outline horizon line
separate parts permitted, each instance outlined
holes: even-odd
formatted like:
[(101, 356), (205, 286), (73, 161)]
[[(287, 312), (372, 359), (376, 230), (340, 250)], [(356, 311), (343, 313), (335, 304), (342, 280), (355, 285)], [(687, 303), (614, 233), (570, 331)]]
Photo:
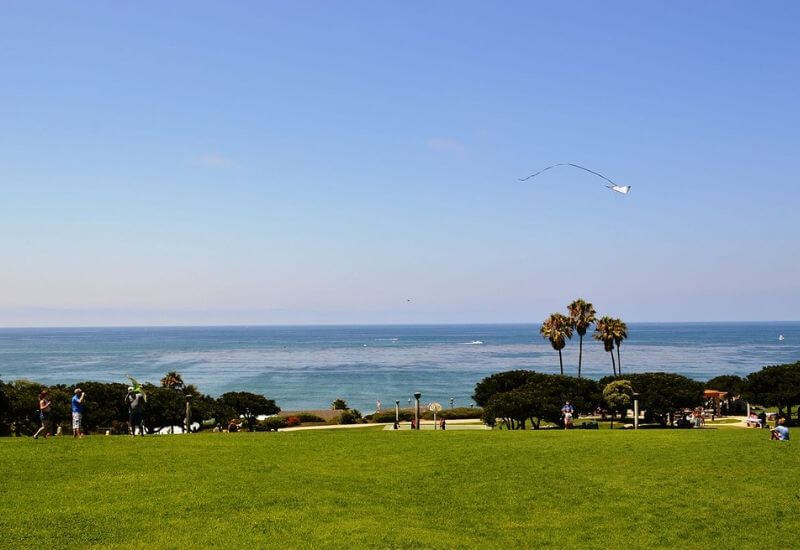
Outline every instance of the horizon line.
[[(164, 324), (144, 325), (140, 324), (124, 325), (24, 325), (0, 325), (0, 330), (15, 330), (38, 329), (47, 330), (62, 329), (125, 329), (182, 328), (291, 328), (314, 327), (407, 327), (468, 326), (506, 326), (541, 325), (543, 322), (474, 322), (452, 323), (307, 323), (209, 324)], [(759, 324), (800, 323), (800, 320), (737, 320), (717, 321), (713, 320), (693, 321), (683, 321), (626, 321), (627, 324)]]

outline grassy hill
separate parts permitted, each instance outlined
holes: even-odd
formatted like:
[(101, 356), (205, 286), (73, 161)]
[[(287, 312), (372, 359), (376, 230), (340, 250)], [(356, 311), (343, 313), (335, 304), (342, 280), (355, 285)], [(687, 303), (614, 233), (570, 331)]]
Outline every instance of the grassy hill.
[(284, 433), (205, 434), (138, 438), (92, 436), (84, 439), (0, 439), (0, 529), (3, 547), (326, 547), (423, 547), (652, 548), (777, 548), (794, 546), (800, 527), (800, 475), (796, 442), (769, 442), (765, 431), (736, 429), (664, 431), (442, 432), (390, 432), (369, 429)]

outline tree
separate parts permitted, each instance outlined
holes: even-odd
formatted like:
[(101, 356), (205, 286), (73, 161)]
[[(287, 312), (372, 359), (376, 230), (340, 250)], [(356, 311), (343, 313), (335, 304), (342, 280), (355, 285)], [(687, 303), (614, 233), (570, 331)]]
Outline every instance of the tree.
[(0, 435), (6, 435), (8, 432), (8, 421), (11, 411), (11, 406), (10, 399), (6, 392), (6, 385), (0, 378)]
[(613, 353), (614, 347), (614, 340), (613, 325), (614, 319), (608, 316), (604, 316), (596, 321), (595, 327), (595, 331), (593, 334), (593, 338), (603, 342), (605, 351), (611, 353), (613, 375), (616, 376), (617, 372), (615, 361)]
[[(640, 394), (641, 405), (645, 412), (645, 417), (655, 420), (663, 425), (671, 424), (673, 420), (673, 413), (677, 410), (695, 407), (703, 403), (703, 384), (699, 382), (678, 374), (659, 372), (653, 373), (639, 373), (626, 375), (625, 379), (629, 380), (634, 391)], [(605, 377), (599, 381), (604, 386), (613, 381), (618, 380), (618, 377)]]
[(346, 401), (340, 398), (336, 398), (331, 404), (331, 408), (334, 410), (347, 410), (348, 406)]
[(558, 351), (560, 364), (560, 374), (564, 375), (563, 365), (562, 350), (566, 344), (566, 340), (572, 338), (573, 330), (570, 319), (561, 313), (553, 313), (543, 322), (539, 332), (544, 338), (549, 340), (553, 349)]
[[(530, 420), (534, 428), (538, 429), (542, 421), (561, 423), (561, 409), (566, 401), (570, 401), (577, 412), (592, 410), (602, 400), (599, 385), (594, 380), (580, 379), (575, 377), (528, 372), (526, 384), (507, 391), (493, 394), (484, 407), (483, 420), (492, 426), (495, 418), (501, 418), (510, 429), (525, 429), (526, 420)], [(502, 374), (517, 373), (522, 371), (510, 371)]]
[(579, 336), (579, 351), (578, 374), (578, 378), (581, 378), (582, 356), (582, 346), (583, 338), (586, 333), (588, 328), (596, 321), (596, 312), (592, 304), (581, 299), (577, 299), (570, 303), (567, 307), (571, 324)]
[(613, 336), (613, 340), (616, 345), (617, 353), (617, 371), (618, 375), (622, 376), (621, 367), (620, 348), (622, 341), (628, 337), (627, 326), (620, 318), (614, 318), (611, 327), (611, 333)]
[(734, 403), (734, 399), (742, 395), (746, 384), (745, 379), (735, 375), (721, 375), (708, 380), (705, 384), (705, 388), (708, 389), (726, 392), (727, 394), (726, 398), (728, 414), (733, 410)]
[(170, 389), (179, 390), (183, 390), (185, 387), (185, 385), (181, 375), (175, 371), (170, 371), (162, 378), (160, 382), (162, 387)]
[(472, 398), (479, 407), (484, 407), (492, 396), (496, 394), (510, 391), (528, 384), (537, 373), (527, 370), (512, 370), (510, 371), (498, 372), (482, 379), (476, 386)]
[(623, 418), (631, 404), (633, 393), (633, 388), (629, 380), (615, 380), (606, 385), (603, 390), (603, 398), (607, 405), (611, 414), (611, 426), (613, 429), (613, 421), (616, 413), (621, 412)]
[(281, 409), (276, 404), (274, 400), (268, 399), (263, 395), (246, 392), (228, 392), (221, 395), (217, 400), (220, 404), (233, 410), (240, 416), (244, 418), (251, 430), (252, 430), (257, 416), (277, 414)]
[(485, 423), (494, 427), (497, 418), (501, 419), (509, 429), (525, 429), (525, 425), (526, 419), (530, 417), (536, 408), (535, 400), (536, 396), (528, 390), (519, 388), (507, 392), (497, 393), (490, 398), (483, 408), (483, 413), (482, 417)]
[(749, 402), (767, 406), (776, 406), (782, 415), (785, 407), (787, 417), (791, 420), (792, 407), (800, 404), (800, 361), (792, 364), (784, 364), (764, 367), (760, 370), (747, 376), (742, 396)]

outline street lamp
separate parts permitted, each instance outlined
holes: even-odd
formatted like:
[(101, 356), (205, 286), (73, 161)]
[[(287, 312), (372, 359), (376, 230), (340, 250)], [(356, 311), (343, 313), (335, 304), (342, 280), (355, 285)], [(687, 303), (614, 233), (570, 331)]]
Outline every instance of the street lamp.
[(420, 428), (420, 404), (421, 392), (415, 392), (414, 397), (416, 401), (415, 412), (415, 421), (416, 429), (419, 430)]
[(451, 410), (454, 406), (454, 399), (452, 396), (450, 399), (450, 404)]

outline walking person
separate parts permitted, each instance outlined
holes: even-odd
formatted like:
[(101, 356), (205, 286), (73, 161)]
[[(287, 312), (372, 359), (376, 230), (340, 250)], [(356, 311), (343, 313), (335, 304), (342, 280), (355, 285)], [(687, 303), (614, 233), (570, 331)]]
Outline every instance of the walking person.
[(129, 420), (129, 428), (131, 436), (135, 436), (137, 427), (139, 428), (139, 432), (143, 437), (144, 435), (143, 412), (144, 404), (143, 394), (134, 391), (132, 386), (128, 388), (128, 392), (126, 396), (126, 402), (128, 406)]
[(443, 418), (442, 417), (440, 424), (440, 429), (442, 430), (446, 430), (446, 420)]
[(561, 411), (563, 415), (564, 423), (564, 430), (571, 428), (572, 426), (573, 413), (574, 411), (573, 407), (568, 400), (562, 408)]
[(46, 438), (50, 435), (49, 428), (49, 419), (51, 407), (51, 404), (47, 390), (42, 390), (39, 394), (39, 417), (41, 425), (33, 437), (34, 439), (38, 439), (39, 435), (44, 431), (44, 438)]
[(83, 438), (82, 421), (84, 406), (85, 393), (80, 388), (76, 388), (71, 402), (72, 408), (72, 429), (74, 438), (78, 437)]

